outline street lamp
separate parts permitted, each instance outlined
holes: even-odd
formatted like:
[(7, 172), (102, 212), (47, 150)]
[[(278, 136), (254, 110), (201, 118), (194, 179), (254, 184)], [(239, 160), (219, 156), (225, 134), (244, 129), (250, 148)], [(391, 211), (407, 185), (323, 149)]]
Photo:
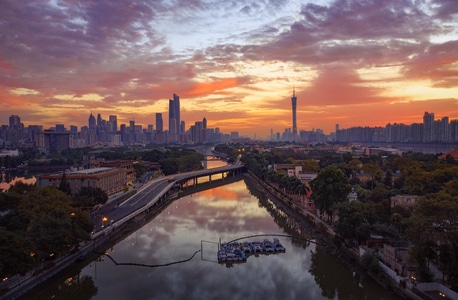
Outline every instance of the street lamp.
[(105, 215), (102, 219), (102, 228), (104, 228), (105, 221), (106, 223), (108, 221), (108, 219)]

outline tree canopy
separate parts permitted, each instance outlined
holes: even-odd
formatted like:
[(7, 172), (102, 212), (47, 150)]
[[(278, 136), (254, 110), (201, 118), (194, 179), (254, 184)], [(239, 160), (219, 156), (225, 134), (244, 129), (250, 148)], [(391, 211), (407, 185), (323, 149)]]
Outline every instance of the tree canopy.
[(318, 173), (317, 177), (310, 182), (311, 189), (313, 190), (311, 197), (318, 209), (322, 212), (324, 212), (330, 216), (332, 221), (334, 205), (338, 203), (346, 201), (347, 195), (351, 192), (351, 187), (348, 179), (342, 170), (335, 166), (327, 166)]

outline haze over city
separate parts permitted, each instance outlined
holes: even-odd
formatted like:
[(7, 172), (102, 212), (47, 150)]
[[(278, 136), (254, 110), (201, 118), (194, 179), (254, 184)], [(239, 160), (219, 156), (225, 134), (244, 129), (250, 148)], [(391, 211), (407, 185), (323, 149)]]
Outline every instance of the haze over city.
[[(154, 124), (155, 113), (167, 113), (170, 99), (175, 92), (181, 99), (181, 119), (190, 124), (205, 117), (208, 121), (208, 127), (219, 128), (224, 132), (237, 131), (242, 135), (269, 137), (271, 130), (278, 133), (291, 126), (291, 97), (294, 89), (297, 97), (297, 126), (299, 130), (321, 129), (329, 134), (338, 122), (341, 128), (355, 126), (384, 126), (390, 122), (407, 123), (421, 122), (424, 111), (434, 111), (436, 116), (458, 119), (458, 0), (374, 0), (298, 1), (278, 0), (262, 1), (188, 0), (166, 1), (59, 1), (26, 1), (4, 0), (0, 4), (0, 124), (7, 124), (10, 114), (20, 115), (23, 123), (53, 126), (57, 123), (81, 126), (88, 125), (88, 114), (117, 115), (119, 123)], [(168, 128), (166, 117), (164, 127)]]

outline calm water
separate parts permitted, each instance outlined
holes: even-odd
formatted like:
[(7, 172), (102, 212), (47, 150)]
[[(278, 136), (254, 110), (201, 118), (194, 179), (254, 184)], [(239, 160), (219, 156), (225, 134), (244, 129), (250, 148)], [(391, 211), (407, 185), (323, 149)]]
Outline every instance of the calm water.
[[(286, 253), (248, 257), (247, 262), (228, 266), (216, 263), (216, 241), (227, 241), (258, 234), (282, 234), (314, 239), (308, 229), (300, 229), (296, 221), (290, 218), (270, 200), (255, 190), (248, 181), (240, 181), (187, 196), (175, 201), (153, 220), (106, 251), (118, 263), (142, 264), (148, 266), (118, 265), (104, 256), (84, 267), (34, 292), (29, 299), (281, 299), (400, 299), (388, 293), (373, 282), (354, 275), (351, 269), (343, 265), (320, 246), (300, 240), (283, 237), (279, 238), (286, 248)], [(259, 237), (246, 240), (263, 239)]]

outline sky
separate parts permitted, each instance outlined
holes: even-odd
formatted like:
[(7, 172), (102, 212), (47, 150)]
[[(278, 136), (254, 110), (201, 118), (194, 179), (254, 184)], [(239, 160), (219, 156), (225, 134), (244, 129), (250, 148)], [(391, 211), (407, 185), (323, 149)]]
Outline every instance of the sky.
[(326, 133), (334, 132), (336, 123), (342, 128), (357, 126), (384, 126), (389, 123), (421, 123), (424, 112), (433, 112), (436, 119), (448, 116), (450, 120), (458, 119), (458, 0), (328, 0), (316, 1), (268, 0), (146, 0), (142, 1), (106, 0), (1, 0), (0, 7), (0, 124), (8, 124), (9, 115), (19, 115), (24, 125), (42, 125), (46, 128), (58, 124), (87, 126), (90, 112), (107, 120), (110, 115), (118, 115), (118, 125), (134, 120), (136, 124), (155, 125), (155, 113), (163, 113), (164, 128), (168, 130), (168, 101), (174, 93), (180, 96), (181, 116), (187, 128), (206, 117), (208, 128), (218, 128), (226, 134), (237, 130), (241, 136), (263, 138), (292, 127), (291, 97), (294, 91), (297, 97), (297, 130), (322, 130)]

